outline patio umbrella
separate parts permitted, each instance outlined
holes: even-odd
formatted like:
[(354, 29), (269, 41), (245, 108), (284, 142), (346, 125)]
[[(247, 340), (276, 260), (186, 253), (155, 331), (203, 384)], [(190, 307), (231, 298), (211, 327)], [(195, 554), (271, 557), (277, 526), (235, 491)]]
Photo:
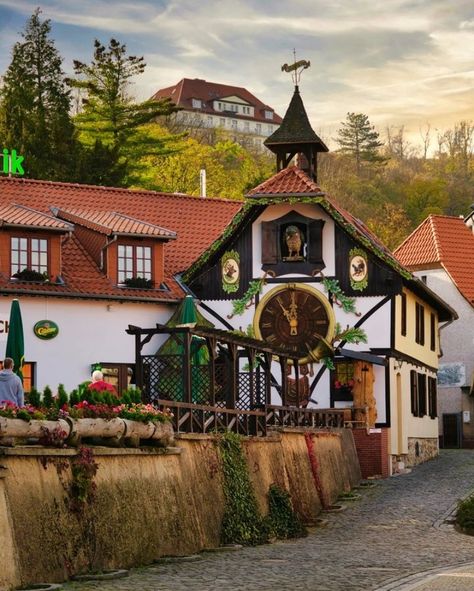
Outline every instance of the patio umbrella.
[(23, 382), (23, 375), (22, 371), (24, 360), (24, 337), (22, 320), (20, 307), (18, 299), (14, 299), (11, 306), (8, 335), (6, 349), (6, 357), (12, 358), (14, 362), (14, 370)]
[[(167, 367), (162, 373), (163, 389), (170, 398), (180, 401), (183, 397), (182, 371), (184, 350), (184, 343), (182, 335), (170, 335), (157, 352)], [(190, 353), (192, 384), (192, 396), (193, 402), (204, 402), (203, 395), (209, 391), (209, 376), (207, 371), (200, 366), (207, 366), (210, 360), (206, 340), (193, 334), (191, 341)], [(184, 299), (166, 325), (170, 327), (193, 327), (197, 325), (212, 327), (213, 325), (202, 316), (195, 306), (192, 296), (188, 295)]]

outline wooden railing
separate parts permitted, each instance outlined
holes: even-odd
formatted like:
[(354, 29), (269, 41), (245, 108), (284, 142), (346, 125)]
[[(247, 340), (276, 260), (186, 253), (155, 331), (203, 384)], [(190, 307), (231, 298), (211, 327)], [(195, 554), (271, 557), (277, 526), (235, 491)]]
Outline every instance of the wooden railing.
[(157, 403), (162, 410), (169, 409), (173, 415), (173, 426), (176, 433), (202, 433), (230, 431), (243, 435), (254, 436), (265, 436), (267, 431), (264, 411), (231, 409), (178, 402), (174, 401), (161, 400)]
[(173, 426), (176, 433), (205, 433), (225, 431), (230, 431), (249, 436), (266, 436), (268, 428), (303, 427), (316, 429), (321, 428), (344, 428), (344, 411), (331, 409), (307, 409), (292, 407), (285, 407), (274, 405), (267, 405), (263, 410), (248, 410), (232, 409), (172, 401), (159, 400), (158, 405), (162, 410), (167, 409), (173, 414)]
[(266, 405), (266, 421), (267, 427), (298, 427), (321, 428), (340, 428), (344, 427), (344, 410), (326, 409), (311, 409), (292, 407), (287, 407), (272, 405)]

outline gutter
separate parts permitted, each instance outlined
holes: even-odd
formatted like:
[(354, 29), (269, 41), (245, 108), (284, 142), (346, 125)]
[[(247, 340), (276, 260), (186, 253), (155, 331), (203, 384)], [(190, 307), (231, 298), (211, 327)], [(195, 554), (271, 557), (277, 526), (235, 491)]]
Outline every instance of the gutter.
[(34, 292), (28, 292), (11, 289), (0, 289), (0, 295), (7, 295), (11, 294), (24, 296), (28, 297), (43, 296), (63, 298), (71, 298), (93, 300), (120, 301), (142, 303), (169, 303), (171, 304), (180, 303), (183, 299), (155, 299), (139, 297), (91, 294), (87, 294), (78, 292), (68, 292), (63, 294), (56, 292), (51, 292), (43, 290), (39, 290)]
[(104, 251), (118, 239), (118, 235), (116, 233), (111, 240), (107, 242), (106, 243), (101, 249), (100, 254), (100, 268), (103, 272), (104, 270)]

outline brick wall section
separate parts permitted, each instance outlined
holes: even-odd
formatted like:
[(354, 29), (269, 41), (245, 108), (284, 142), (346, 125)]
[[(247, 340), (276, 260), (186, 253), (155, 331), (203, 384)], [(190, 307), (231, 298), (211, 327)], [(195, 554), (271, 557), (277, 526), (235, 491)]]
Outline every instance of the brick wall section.
[(381, 428), (381, 432), (367, 434), (366, 429), (353, 429), (353, 435), (361, 469), (362, 477), (365, 478), (372, 476), (380, 475), (384, 478), (390, 476), (388, 448), (388, 429)]

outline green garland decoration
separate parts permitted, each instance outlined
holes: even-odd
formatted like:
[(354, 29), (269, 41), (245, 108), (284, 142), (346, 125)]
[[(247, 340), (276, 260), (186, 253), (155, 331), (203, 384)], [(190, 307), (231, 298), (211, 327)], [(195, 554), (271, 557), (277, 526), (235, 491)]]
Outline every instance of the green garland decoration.
[(222, 245), (226, 241), (254, 207), (285, 203), (293, 204), (304, 203), (320, 205), (328, 214), (346, 230), (348, 234), (352, 237), (360, 244), (372, 252), (403, 277), (409, 280), (413, 279), (413, 275), (398, 262), (388, 250), (382, 244), (378, 244), (365, 235), (359, 230), (342, 215), (337, 208), (328, 201), (324, 194), (319, 196), (305, 197), (275, 198), (260, 198), (250, 197), (237, 213), (221, 235), (195, 262), (183, 275), (183, 280), (188, 283), (194, 275), (210, 258)]
[(332, 301), (342, 308), (346, 313), (353, 313), (357, 316), (362, 315), (356, 311), (356, 299), (353, 297), (349, 297), (344, 294), (337, 279), (330, 279), (324, 277), (322, 282), (326, 293), (330, 294)]
[(228, 319), (232, 319), (236, 315), (241, 315), (249, 308), (253, 305), (255, 297), (260, 294), (266, 282), (266, 273), (262, 278), (250, 282), (249, 287), (242, 298), (233, 301), (232, 313), (226, 316)]

